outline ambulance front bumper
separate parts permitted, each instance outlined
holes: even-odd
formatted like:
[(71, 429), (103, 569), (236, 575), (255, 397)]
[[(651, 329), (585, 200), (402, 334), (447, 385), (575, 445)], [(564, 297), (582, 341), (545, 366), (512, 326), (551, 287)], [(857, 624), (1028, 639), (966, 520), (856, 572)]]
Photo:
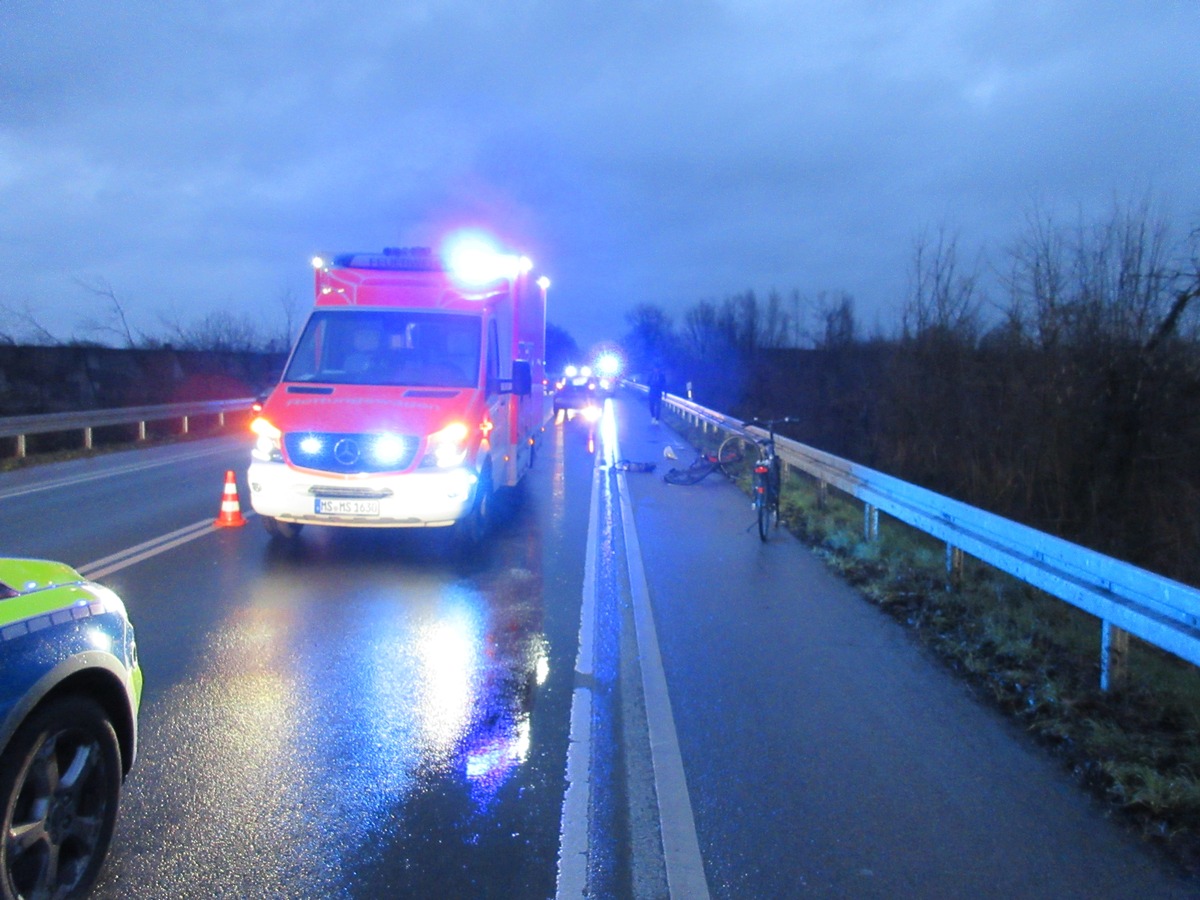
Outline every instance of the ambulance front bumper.
[(356, 478), (330, 477), (294, 469), (284, 463), (254, 460), (247, 471), (251, 505), (257, 514), (287, 522), (356, 527), (435, 527), (451, 525), (470, 511), (477, 478), (469, 468), (458, 468)]

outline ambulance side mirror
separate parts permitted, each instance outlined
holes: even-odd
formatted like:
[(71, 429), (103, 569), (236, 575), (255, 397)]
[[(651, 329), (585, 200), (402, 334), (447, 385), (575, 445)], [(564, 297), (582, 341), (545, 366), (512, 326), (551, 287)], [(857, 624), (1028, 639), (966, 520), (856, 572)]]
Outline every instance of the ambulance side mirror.
[(530, 362), (517, 360), (512, 363), (512, 374), (510, 392), (519, 396), (529, 396), (532, 392), (532, 377)]

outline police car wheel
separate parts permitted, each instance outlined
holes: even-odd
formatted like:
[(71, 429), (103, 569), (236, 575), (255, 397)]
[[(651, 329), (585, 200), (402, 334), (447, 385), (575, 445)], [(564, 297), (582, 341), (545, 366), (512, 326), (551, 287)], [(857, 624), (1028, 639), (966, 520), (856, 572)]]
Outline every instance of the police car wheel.
[(287, 522), (270, 517), (262, 516), (263, 523), (266, 530), (272, 537), (288, 540), (292, 540), (298, 537), (303, 525), (299, 523)]
[(91, 887), (103, 863), (117, 818), (122, 772), (118, 739), (108, 716), (99, 704), (83, 696), (66, 696), (35, 711), (17, 731), (0, 760), (0, 802), (4, 803), (0, 832), (0, 894), (5, 898), (44, 896), (82, 896)]

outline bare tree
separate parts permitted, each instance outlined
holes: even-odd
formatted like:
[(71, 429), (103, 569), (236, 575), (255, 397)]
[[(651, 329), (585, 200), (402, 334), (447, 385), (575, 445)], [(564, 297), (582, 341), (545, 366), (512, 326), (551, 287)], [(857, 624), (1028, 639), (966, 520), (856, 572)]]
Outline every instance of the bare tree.
[(812, 336), (813, 345), (822, 349), (834, 349), (847, 347), (855, 342), (857, 335), (857, 322), (854, 309), (854, 298), (846, 292), (835, 292), (831, 295), (823, 291), (818, 294), (816, 301), (816, 316), (821, 328), (821, 333)]
[(164, 326), (168, 328), (168, 339), (172, 346), (184, 350), (201, 350), (223, 352), (260, 352), (269, 344), (262, 339), (258, 329), (248, 316), (237, 316), (225, 311), (216, 311), (185, 325), (177, 322), (171, 323), (164, 321)]
[(1179, 275), (1171, 266), (1173, 250), (1168, 220), (1145, 201), (1115, 205), (1107, 219), (1088, 224), (1081, 219), (1072, 227), (1060, 226), (1037, 208), (1026, 217), (1026, 231), (1009, 250), (1010, 268), (1005, 284), (1010, 298), (1006, 317), (1044, 349), (1066, 344), (1075, 346), (1109, 344), (1145, 346), (1167, 321), (1177, 323), (1182, 312), (1169, 316), (1176, 298)]
[(683, 323), (683, 337), (687, 351), (700, 359), (708, 357), (724, 344), (723, 333), (720, 325), (718, 309), (712, 300), (703, 300), (696, 303), (685, 312)]
[(624, 318), (629, 329), (624, 339), (624, 345), (634, 371), (648, 374), (655, 365), (668, 365), (675, 353), (676, 338), (671, 317), (660, 307), (647, 303), (642, 303), (627, 311)]
[(271, 338), (268, 343), (267, 349), (274, 352), (287, 352), (291, 346), (298, 332), (303, 310), (301, 302), (291, 289), (284, 287), (276, 299), (281, 313), (283, 326), (279, 334)]
[(6, 344), (27, 343), (35, 345), (54, 346), (63, 343), (37, 318), (27, 302), (19, 308), (0, 302), (0, 317), (9, 331), (4, 334), (2, 340)]
[(784, 309), (783, 300), (778, 291), (772, 290), (768, 295), (765, 310), (762, 317), (758, 342), (760, 346), (770, 348), (780, 348), (788, 345), (791, 328), (791, 315)]
[(100, 335), (114, 335), (125, 348), (133, 348), (146, 341), (146, 336), (139, 332), (136, 338), (128, 318), (124, 304), (117, 295), (113, 287), (101, 277), (91, 281), (76, 278), (76, 283), (94, 296), (105, 301), (106, 309), (104, 319), (85, 319), (80, 326), (87, 332)]
[(1063, 233), (1050, 218), (1036, 208), (1026, 214), (1025, 231), (1009, 249), (1010, 267), (1005, 279), (1009, 300), (1006, 316), (1011, 334), (1027, 336), (1041, 347), (1056, 346), (1065, 328), (1068, 287), (1068, 264)]
[(920, 337), (935, 334), (973, 340), (977, 332), (979, 307), (977, 270), (963, 272), (960, 267), (957, 236), (948, 235), (942, 226), (934, 238), (923, 232), (914, 243), (910, 293), (903, 314), (903, 332), (908, 337)]

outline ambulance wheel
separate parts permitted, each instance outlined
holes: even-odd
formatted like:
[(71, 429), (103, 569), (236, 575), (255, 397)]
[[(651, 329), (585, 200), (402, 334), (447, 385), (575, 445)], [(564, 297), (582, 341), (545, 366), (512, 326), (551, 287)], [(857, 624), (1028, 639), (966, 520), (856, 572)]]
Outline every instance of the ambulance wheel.
[(494, 498), (490, 476), (485, 468), (485, 472), (480, 478), (476, 491), (476, 498), (471, 512), (457, 524), (459, 543), (465, 547), (475, 547), (483, 541), (491, 524), (493, 502)]
[(282, 521), (271, 517), (261, 516), (266, 531), (274, 538), (286, 540), (293, 540), (297, 538), (302, 528), (302, 524)]

